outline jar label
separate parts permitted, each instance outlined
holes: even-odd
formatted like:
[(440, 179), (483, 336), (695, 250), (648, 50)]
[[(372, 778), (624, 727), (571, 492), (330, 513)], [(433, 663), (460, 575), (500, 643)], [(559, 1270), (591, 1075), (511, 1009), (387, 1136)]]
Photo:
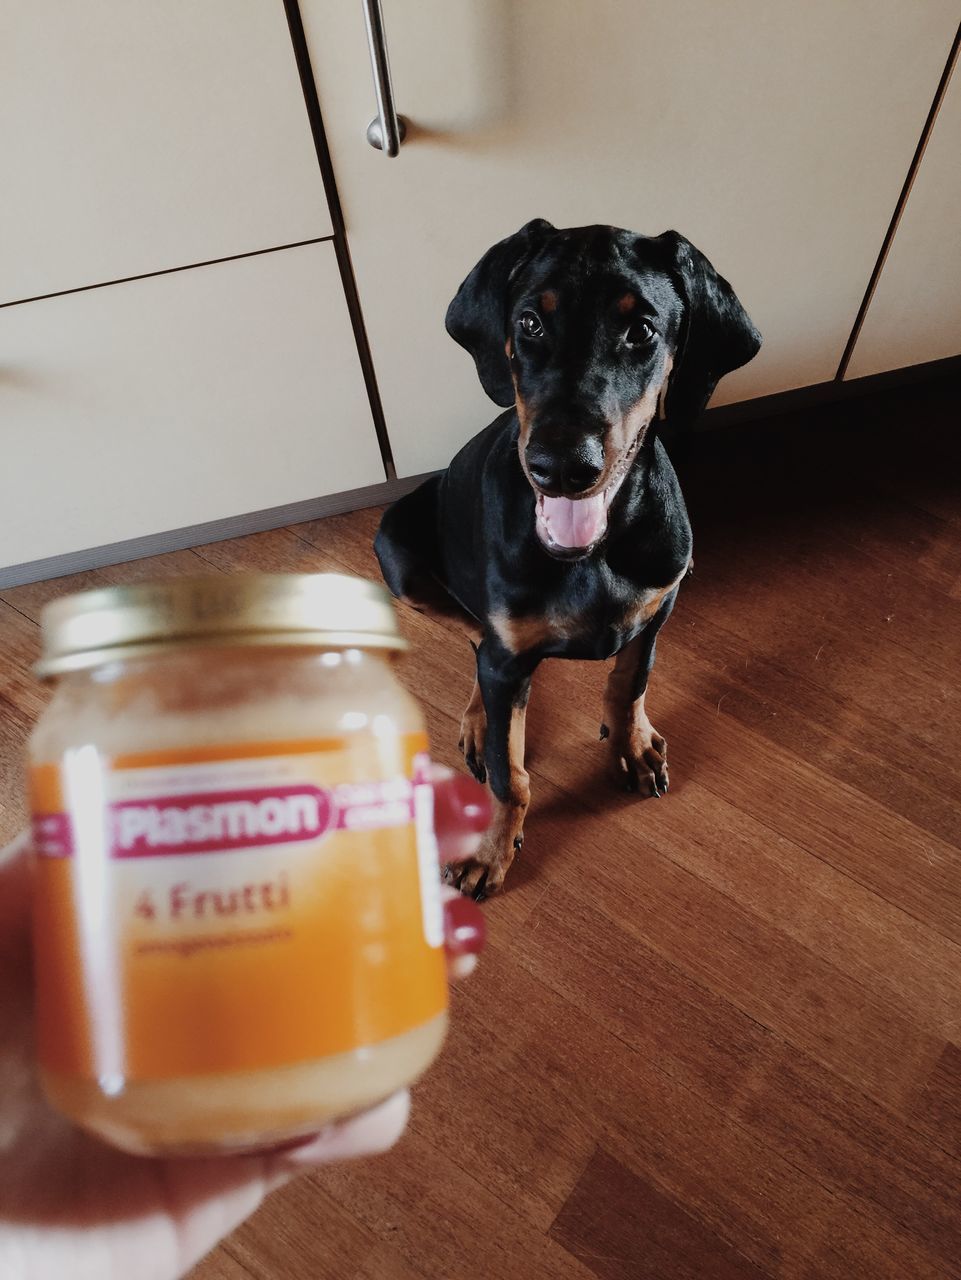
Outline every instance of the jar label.
[(122, 1082), (275, 1067), (351, 1051), (406, 1032), (437, 1016), (447, 1005), (442, 910), (426, 746), (424, 735), (247, 745), (103, 758), (92, 746), (70, 750), (59, 764), (36, 765), (32, 772), (36, 873), (35, 940), (39, 1055), (44, 1068), (122, 1086)]

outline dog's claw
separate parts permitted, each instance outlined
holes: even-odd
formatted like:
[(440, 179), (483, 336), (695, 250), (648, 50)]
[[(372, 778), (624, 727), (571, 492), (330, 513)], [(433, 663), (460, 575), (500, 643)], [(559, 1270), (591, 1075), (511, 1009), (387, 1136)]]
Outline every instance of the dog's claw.
[(603, 741), (609, 737), (610, 732), (609, 728), (606, 724), (602, 723), (600, 727), (599, 740)]
[(486, 900), (487, 896), (486, 887), (487, 889), (488, 869), (485, 869), (470, 895), (474, 901), (480, 902)]
[(646, 746), (632, 748), (628, 742), (621, 745), (620, 740), (613, 740), (615, 744), (611, 748), (610, 774), (616, 785), (625, 792), (659, 799), (667, 795), (669, 789), (668, 768), (666, 757), (667, 745), (663, 738), (654, 733)]
[(513, 846), (516, 851), (520, 851), (524, 843), (524, 837), (522, 833), (514, 837)]

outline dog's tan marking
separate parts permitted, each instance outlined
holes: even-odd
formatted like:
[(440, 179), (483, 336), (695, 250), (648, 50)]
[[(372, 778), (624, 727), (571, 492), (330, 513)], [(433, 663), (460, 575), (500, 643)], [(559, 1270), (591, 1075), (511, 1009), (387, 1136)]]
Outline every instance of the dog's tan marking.
[(664, 370), (660, 376), (660, 388), (658, 392), (658, 421), (662, 423), (667, 415), (668, 388), (671, 383), (671, 371), (674, 366), (674, 356), (664, 356)]
[[(491, 614), (490, 625), (507, 650), (513, 654), (528, 652), (541, 646), (550, 640), (576, 638), (585, 628), (584, 620), (576, 616), (551, 613), (512, 616), (506, 612)], [(634, 630), (648, 622), (655, 615), (665, 599), (679, 584), (688, 571), (688, 565), (680, 575), (666, 586), (645, 591), (627, 607), (620, 623), (623, 630)]]
[(546, 290), (541, 294), (539, 299), (541, 308), (545, 313), (552, 313), (558, 308), (559, 298), (557, 292), (553, 290)]
[(622, 315), (628, 314), (633, 310), (636, 305), (636, 298), (633, 293), (629, 292), (623, 295), (617, 302), (617, 310)]
[(514, 618), (506, 613), (491, 614), (490, 622), (493, 629), (503, 644), (510, 652), (515, 654), (528, 651), (537, 647), (545, 641), (550, 634), (549, 622), (546, 615), (532, 615)]
[(483, 893), (489, 895), (499, 890), (523, 839), (523, 824), (530, 801), (529, 775), (524, 765), (526, 714), (526, 704), (512, 708), (508, 739), (509, 782), (507, 799), (502, 801), (495, 798), (493, 820), (475, 857), (459, 867), (455, 880), (463, 893), (473, 894), (484, 878)]
[(622, 624), (625, 630), (633, 630), (646, 624), (657, 613), (667, 596), (675, 590), (687, 573), (689, 566), (685, 568), (677, 578), (663, 588), (653, 588), (642, 593), (626, 610)]
[(657, 417), (660, 422), (666, 420), (666, 402), (667, 394), (669, 389), (670, 377), (673, 367), (673, 357), (667, 354), (665, 361), (661, 383), (657, 398)]
[(634, 697), (638, 668), (644, 652), (645, 637), (641, 633), (618, 653), (614, 667), (608, 677), (603, 703), (604, 725), (608, 731), (607, 743), (609, 751), (611, 776), (619, 786), (646, 794), (655, 795), (667, 790), (668, 784), (667, 748), (665, 740), (651, 724), (645, 710), (645, 691)]
[(605, 441), (606, 468), (602, 484), (607, 485), (620, 460), (637, 444), (642, 443), (648, 429), (658, 410), (659, 402), (665, 390), (672, 366), (671, 357), (666, 355), (660, 375), (649, 384), (639, 398), (620, 419), (611, 423)]
[(512, 369), (512, 380), (515, 392), (515, 407), (519, 423), (518, 452), (520, 462), (529, 483), (535, 487), (528, 471), (527, 464), (526, 452), (530, 437), (532, 425), (527, 405), (519, 390), (516, 377)]
[(462, 717), (459, 745), (460, 749), (472, 770), (483, 770), (487, 726), (486, 713), (478, 682), (475, 676), (471, 697)]
[(491, 615), (490, 624), (500, 640), (512, 654), (524, 653), (539, 647), (551, 639), (570, 639), (577, 634), (580, 626), (579, 619), (545, 614), (537, 614), (514, 617), (505, 612)]
[(505, 807), (510, 810), (515, 833), (519, 832), (530, 800), (529, 776), (525, 767), (526, 703), (512, 707), (508, 744), (508, 757), (510, 773), (509, 794)]
[(645, 705), (645, 692), (635, 699), (632, 695), (632, 686), (637, 664), (636, 649), (640, 647), (635, 639), (617, 655), (614, 667), (609, 674), (604, 695), (604, 721), (615, 738), (629, 731), (633, 712), (646, 719)]

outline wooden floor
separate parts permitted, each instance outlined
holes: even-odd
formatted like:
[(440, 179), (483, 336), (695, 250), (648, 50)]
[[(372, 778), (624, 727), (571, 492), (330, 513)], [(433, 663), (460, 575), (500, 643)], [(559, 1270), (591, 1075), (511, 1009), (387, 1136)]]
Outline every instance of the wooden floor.
[[(670, 744), (671, 795), (643, 802), (607, 791), (598, 734), (602, 665), (549, 663), (538, 674), (528, 722), (533, 799), (525, 847), (502, 898), (486, 904), (492, 942), (479, 972), (454, 997), (453, 1033), (442, 1061), (418, 1091), (411, 1131), (397, 1152), (370, 1164), (333, 1169), (291, 1185), (194, 1272), (195, 1280), (648, 1280), (730, 1280), (763, 1277), (918, 1280), (961, 1272), (961, 387), (954, 381), (713, 434), (698, 444), (682, 471), (695, 528), (695, 570), (662, 637), (647, 708)], [(374, 575), (370, 544), (378, 513), (367, 511), (4, 593), (0, 605), (0, 835), (10, 835), (24, 817), (18, 764), (25, 736), (44, 699), (28, 675), (42, 602), (70, 588), (207, 569), (348, 570)], [(471, 689), (471, 656), (464, 641), (408, 612), (403, 625), (415, 643), (404, 676), (427, 706), (436, 757), (453, 763), (459, 716)]]

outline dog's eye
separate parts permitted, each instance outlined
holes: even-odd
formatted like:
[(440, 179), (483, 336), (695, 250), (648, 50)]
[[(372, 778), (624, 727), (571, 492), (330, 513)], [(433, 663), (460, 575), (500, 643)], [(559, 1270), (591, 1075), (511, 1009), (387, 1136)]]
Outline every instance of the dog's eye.
[(655, 336), (655, 331), (648, 321), (637, 321), (629, 327), (624, 336), (625, 345), (629, 348), (635, 349), (648, 345)]
[(537, 338), (543, 335), (544, 331), (542, 323), (540, 319), (534, 311), (530, 310), (523, 311), (519, 318), (519, 322), (522, 329), (526, 336), (533, 338)]

